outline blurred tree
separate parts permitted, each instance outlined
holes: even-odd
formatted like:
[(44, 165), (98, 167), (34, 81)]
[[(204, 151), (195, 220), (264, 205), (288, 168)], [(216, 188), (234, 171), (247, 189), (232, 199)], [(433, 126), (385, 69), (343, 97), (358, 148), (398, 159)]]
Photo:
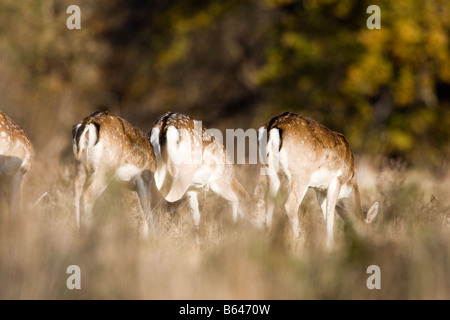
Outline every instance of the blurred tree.
[(149, 2), (135, 1), (109, 1), (103, 17), (110, 27), (99, 35), (111, 45), (113, 54), (105, 61), (103, 69), (116, 102), (122, 108), (133, 108), (137, 106), (136, 118), (154, 119), (156, 115), (171, 110), (187, 112), (219, 127), (224, 118), (238, 114), (244, 109), (248, 111), (257, 104), (258, 96), (247, 76), (263, 56), (260, 50), (256, 51), (261, 41), (261, 27), (264, 14), (254, 10), (258, 5), (250, 1), (222, 1), (212, 0), (192, 1), (153, 1)]
[[(270, 41), (267, 47), (267, 60), (259, 75), (261, 87), (277, 110), (290, 109), (309, 114), (347, 135), (357, 150), (375, 153), (383, 152), (393, 155), (430, 160), (437, 164), (445, 157), (441, 152), (448, 144), (449, 127), (448, 122), (448, 94), (442, 95), (439, 88), (444, 91), (450, 90), (450, 59), (448, 38), (450, 30), (450, 1), (418, 1), (410, 0), (388, 1), (325, 0), (285, 1), (267, 0), (267, 5), (280, 12), (280, 17), (273, 23)], [(366, 26), (366, 7), (376, 3), (381, 9), (381, 30), (369, 30)]]
[[(339, 0), (219, 0), (184, 1), (166, 0), (138, 1), (102, 0), (96, 1), (80, 0), (77, 4), (81, 10), (82, 30), (67, 30), (66, 25), (66, 8), (73, 3), (68, 0), (21, 1), (3, 0), (0, 9), (0, 92), (6, 105), (20, 105), (22, 111), (14, 110), (37, 134), (38, 144), (44, 144), (52, 137), (64, 137), (58, 134), (89, 112), (104, 107), (125, 115), (144, 129), (148, 129), (156, 116), (169, 110), (189, 113), (218, 128), (254, 127), (276, 114), (285, 111), (294, 111), (313, 117), (347, 136), (355, 151), (402, 157), (416, 162), (420, 160), (437, 165), (448, 158), (450, 131), (450, 2), (446, 0), (419, 1), (413, 0), (377, 1)], [(368, 30), (366, 8), (374, 3), (381, 8), (381, 29)], [(43, 120), (56, 124), (42, 128)]]
[(1, 107), (28, 131), (37, 150), (48, 155), (58, 154), (67, 144), (66, 136), (75, 120), (85, 114), (87, 101), (96, 102), (94, 96), (102, 95), (103, 88), (99, 87), (100, 77), (99, 61), (105, 53), (106, 47), (96, 39), (88, 23), (95, 7), (91, 6), (88, 1), (81, 1), (83, 25), (82, 30), (68, 30), (66, 24), (67, 14), (66, 9), (73, 2), (48, 0), (44, 1), (32, 0), (17, 1), (3, 0), (0, 7), (0, 81)]

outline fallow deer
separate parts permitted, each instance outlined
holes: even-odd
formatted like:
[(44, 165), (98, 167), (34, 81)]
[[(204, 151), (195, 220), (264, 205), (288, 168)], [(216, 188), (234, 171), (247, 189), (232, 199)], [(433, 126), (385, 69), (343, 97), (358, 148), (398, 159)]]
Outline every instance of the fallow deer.
[(20, 127), (4, 113), (0, 110), (0, 168), (1, 202), (3, 207), (6, 207), (6, 211), (14, 215), (20, 213), (22, 209), (21, 201), (22, 183), (24, 177), (31, 167), (33, 152), (31, 143), (25, 131)]
[[(289, 218), (292, 230), (297, 237), (299, 233), (298, 210), (309, 187), (314, 189), (326, 223), (326, 243), (328, 248), (333, 247), (334, 239), (333, 235), (335, 208), (341, 213), (353, 213), (359, 215), (366, 223), (370, 223), (378, 213), (378, 203), (376, 202), (364, 215), (361, 208), (353, 151), (342, 134), (332, 131), (323, 125), (309, 118), (293, 113), (286, 112), (273, 118), (258, 128), (259, 149), (262, 156), (267, 156), (267, 162), (265, 168), (268, 179), (267, 206), (266, 211), (266, 225), (270, 227), (274, 208), (274, 200), (280, 187), (282, 174), (286, 177), (288, 195), (284, 208)], [(267, 145), (264, 140), (265, 135), (267, 139)]]
[(144, 222), (142, 232), (144, 236), (148, 233), (148, 223), (153, 230), (153, 220), (150, 202), (150, 191), (155, 165), (153, 148), (144, 133), (125, 119), (106, 112), (96, 112), (87, 117), (73, 128), (73, 149), (77, 163), (77, 174), (75, 180), (75, 199), (76, 223), (79, 228), (90, 223), (95, 202), (113, 179), (127, 183), (131, 189), (137, 192), (143, 212), (141, 217)]
[[(155, 152), (156, 160), (155, 183), (162, 196), (169, 202), (174, 202), (184, 198), (188, 199), (193, 218), (196, 234), (196, 242), (199, 243), (199, 232), (200, 214), (198, 206), (198, 192), (205, 189), (210, 189), (225, 199), (231, 204), (233, 221), (237, 222), (238, 214), (251, 219), (249, 209), (252, 204), (261, 205), (252, 201), (253, 199), (235, 177), (232, 165), (221, 142), (198, 122), (189, 116), (182, 114), (169, 112), (159, 118), (148, 135)], [(263, 197), (261, 190), (257, 188), (255, 194)], [(251, 220), (256, 224), (257, 220)]]

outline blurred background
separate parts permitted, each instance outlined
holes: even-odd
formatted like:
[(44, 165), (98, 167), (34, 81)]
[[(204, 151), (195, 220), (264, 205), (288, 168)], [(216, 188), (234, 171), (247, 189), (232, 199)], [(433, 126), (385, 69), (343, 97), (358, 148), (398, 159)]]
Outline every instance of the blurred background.
[[(325, 0), (201, 0), (106, 1), (2, 0), (0, 7), (0, 86), (1, 108), (26, 129), (38, 150), (55, 157), (70, 157), (70, 130), (72, 125), (95, 110), (108, 110), (121, 115), (147, 131), (158, 116), (169, 110), (186, 113), (203, 120), (207, 126), (218, 128), (252, 128), (283, 111), (293, 111), (309, 116), (346, 135), (355, 152), (401, 158), (413, 165), (424, 165), (441, 174), (449, 153), (450, 117), (450, 2), (443, 0), (424, 1), (408, 0), (389, 1)], [(66, 28), (67, 6), (77, 4), (81, 10), (81, 30), (70, 30)], [(381, 8), (381, 29), (368, 30), (366, 8), (373, 3)]]

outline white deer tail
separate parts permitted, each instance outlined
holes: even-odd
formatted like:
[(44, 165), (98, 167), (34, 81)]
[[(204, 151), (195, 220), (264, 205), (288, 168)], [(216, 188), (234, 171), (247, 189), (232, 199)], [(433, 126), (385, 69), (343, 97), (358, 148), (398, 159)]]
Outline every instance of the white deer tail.
[(88, 152), (88, 150), (93, 148), (97, 144), (99, 137), (98, 133), (99, 129), (96, 124), (91, 123), (83, 127), (83, 125), (79, 124), (74, 127), (73, 134), (73, 147), (75, 156), (78, 161), (84, 153)]
[(281, 143), (281, 139), (280, 130), (277, 128), (272, 128), (269, 133), (269, 136), (267, 145), (266, 150), (268, 157), (268, 161), (269, 165), (277, 171), (279, 170), (280, 153)]
[[(167, 129), (166, 134), (166, 145), (167, 149), (168, 159), (169, 168), (174, 169), (171, 167), (176, 167), (180, 164), (182, 160), (179, 154), (178, 153), (179, 148), (180, 134), (178, 130), (173, 126), (169, 126)], [(172, 175), (175, 176), (174, 172), (171, 172)]]

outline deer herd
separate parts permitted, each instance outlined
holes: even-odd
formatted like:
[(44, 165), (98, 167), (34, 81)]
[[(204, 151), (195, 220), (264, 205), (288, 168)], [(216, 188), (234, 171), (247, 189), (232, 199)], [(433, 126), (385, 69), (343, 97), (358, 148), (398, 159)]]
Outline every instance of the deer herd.
[[(270, 229), (275, 205), (275, 199), (282, 185), (287, 192), (284, 208), (294, 236), (299, 237), (298, 210), (309, 187), (314, 190), (326, 224), (326, 246), (331, 249), (334, 243), (333, 236), (335, 212), (341, 217), (358, 217), (361, 222), (370, 223), (378, 213), (378, 202), (366, 212), (362, 212), (353, 153), (350, 146), (342, 134), (334, 132), (316, 121), (294, 113), (287, 112), (274, 117), (258, 128), (258, 151), (268, 160), (261, 164), (267, 178), (267, 188), (259, 183), (255, 186), (254, 194), (250, 194), (239, 181), (223, 144), (191, 117), (183, 114), (169, 112), (157, 119), (147, 135), (125, 119), (107, 112), (94, 112), (73, 127), (73, 149), (77, 172), (74, 181), (74, 208), (77, 227), (82, 230), (90, 227), (96, 201), (113, 179), (121, 181), (137, 193), (142, 208), (140, 212), (143, 223), (141, 230), (143, 236), (155, 231), (151, 202), (152, 197), (159, 197), (170, 203), (185, 199), (192, 214), (198, 244), (200, 219), (198, 200), (199, 193), (210, 190), (225, 199), (231, 206), (232, 218), (235, 223), (240, 218), (248, 219), (257, 227)], [(31, 167), (33, 152), (30, 140), (25, 132), (0, 110), (0, 181), (1, 211), (15, 216), (21, 211), (21, 196), (22, 180)]]

